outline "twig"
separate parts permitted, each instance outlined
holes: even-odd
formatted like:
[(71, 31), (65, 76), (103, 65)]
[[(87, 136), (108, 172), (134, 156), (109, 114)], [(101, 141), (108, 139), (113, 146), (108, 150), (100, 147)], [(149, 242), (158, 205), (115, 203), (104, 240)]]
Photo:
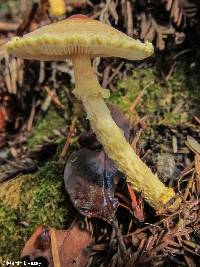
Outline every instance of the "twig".
[(193, 50), (191, 49), (186, 49), (176, 54), (173, 58), (173, 60), (177, 59), (178, 57), (182, 55), (191, 51)]
[(105, 89), (109, 84), (109, 82), (110, 84), (116, 75), (117, 75), (124, 64), (124, 62), (121, 62), (119, 65), (114, 71), (108, 80), (107, 83), (105, 81), (104, 87), (105, 85)]
[(131, 145), (135, 152), (137, 152), (137, 144), (142, 133), (143, 129), (141, 128), (140, 128), (135, 137), (132, 143), (131, 144)]
[(15, 31), (18, 29), (19, 25), (20, 24), (15, 23), (12, 23), (0, 22), (0, 31), (6, 31), (7, 32), (11, 31)]
[(27, 127), (27, 131), (31, 131), (33, 122), (35, 115), (35, 110), (36, 106), (34, 102), (33, 103), (30, 115), (28, 120)]
[(138, 95), (134, 101), (130, 108), (130, 112), (131, 110), (132, 114), (138, 105), (144, 94), (145, 90), (149, 87), (154, 84), (154, 81), (152, 81), (146, 85)]
[(144, 94), (144, 88), (138, 95), (134, 101), (130, 108), (130, 111), (133, 113), (136, 108), (141, 100)]
[(60, 101), (56, 94), (55, 90), (51, 90), (46, 86), (45, 85), (44, 89), (46, 92), (48, 96), (47, 97), (44, 102), (42, 106), (42, 110), (44, 111), (47, 110), (48, 107), (51, 101), (53, 101), (59, 108), (64, 109), (64, 106)]
[(24, 74), (23, 65), (23, 60), (19, 58), (17, 58), (17, 80), (19, 86), (22, 87), (23, 83)]
[(9, 71), (9, 57), (6, 53), (5, 55), (5, 81), (7, 89), (9, 93), (12, 93), (11, 80), (10, 74)]
[(109, 83), (109, 80), (110, 68), (111, 70), (110, 65), (106, 66), (106, 67), (104, 71), (103, 76), (102, 87), (105, 88), (106, 88)]
[(11, 58), (11, 60), (9, 64), (10, 75), (11, 79), (11, 85), (12, 93), (15, 94), (17, 93), (17, 67), (16, 60), (15, 58)]
[(60, 258), (58, 248), (58, 243), (57, 241), (55, 229), (51, 228), (50, 230), (51, 244), (51, 251), (53, 259), (54, 267), (61, 267)]
[(105, 6), (100, 15), (99, 20), (102, 21), (104, 20), (104, 16), (107, 11), (109, 8), (109, 6), (112, 0), (107, 0)]
[(194, 118), (197, 122), (200, 126), (200, 119), (196, 116), (194, 116)]
[(5, 49), (6, 42), (9, 40), (6, 38), (2, 39), (1, 37), (0, 42), (0, 62), (2, 58), (3, 59), (6, 55), (7, 54), (6, 51), (6, 47)]
[(71, 139), (75, 129), (75, 126), (77, 118), (76, 116), (72, 121), (69, 131), (66, 142), (60, 155), (59, 160), (62, 160), (65, 156), (68, 150), (69, 146), (71, 142)]
[(193, 182), (195, 173), (193, 171), (193, 173), (189, 180), (188, 181), (184, 194), (183, 199), (185, 202), (189, 194), (189, 190), (191, 189)]
[(40, 61), (40, 66), (39, 77), (38, 81), (40, 84), (44, 81), (45, 77), (45, 65), (44, 61)]
[(133, 13), (132, 6), (130, 2), (131, 1), (127, 1), (127, 34), (132, 37), (133, 35)]
[(115, 215), (113, 215), (111, 221), (111, 223), (115, 231), (116, 235), (119, 245), (120, 251), (121, 249), (122, 254), (125, 258), (126, 260), (128, 256), (128, 255), (125, 244), (123, 238), (122, 233), (121, 235), (121, 231), (120, 229)]

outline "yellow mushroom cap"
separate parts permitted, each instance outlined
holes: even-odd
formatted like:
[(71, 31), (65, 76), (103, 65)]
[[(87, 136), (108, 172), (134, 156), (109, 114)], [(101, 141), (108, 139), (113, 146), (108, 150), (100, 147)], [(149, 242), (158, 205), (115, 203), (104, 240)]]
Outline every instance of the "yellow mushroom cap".
[(82, 15), (76, 15), (67, 19), (44, 26), (22, 37), (13, 37), (6, 45), (8, 53), (19, 57), (25, 59), (46, 60), (44, 61), (53, 60), (63, 60), (69, 57), (77, 54), (88, 55), (91, 57), (116, 57), (125, 58), (131, 60), (140, 60), (150, 56), (153, 52), (153, 45), (147, 41), (143, 43), (130, 37), (110, 26), (100, 21), (94, 20)]

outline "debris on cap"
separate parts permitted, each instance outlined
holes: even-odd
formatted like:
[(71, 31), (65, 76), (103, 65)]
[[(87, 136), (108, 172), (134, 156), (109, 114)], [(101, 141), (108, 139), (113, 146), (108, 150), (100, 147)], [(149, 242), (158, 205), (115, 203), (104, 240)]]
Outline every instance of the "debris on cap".
[(50, 11), (53, 17), (54, 15), (55, 17), (63, 15), (65, 12), (65, 1), (63, 0), (49, 0), (50, 7)]

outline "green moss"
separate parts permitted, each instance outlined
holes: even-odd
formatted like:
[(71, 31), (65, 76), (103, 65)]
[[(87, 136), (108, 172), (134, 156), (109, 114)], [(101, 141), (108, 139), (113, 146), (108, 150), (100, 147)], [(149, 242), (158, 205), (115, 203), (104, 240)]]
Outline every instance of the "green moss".
[(183, 79), (184, 75), (183, 72), (176, 73), (168, 82), (164, 82), (158, 75), (154, 69), (151, 68), (135, 69), (132, 75), (125, 80), (118, 81), (116, 91), (111, 96), (111, 101), (115, 104), (119, 106), (126, 114), (130, 116), (131, 114), (130, 108), (133, 103), (142, 90), (144, 91), (141, 102), (137, 107), (138, 114), (146, 115), (148, 116), (152, 124), (156, 124), (171, 125), (183, 123), (187, 121), (187, 113), (181, 110), (181, 112), (175, 112), (175, 108), (179, 105), (182, 105), (181, 109), (185, 107), (185, 103), (181, 103), (187, 99), (188, 95), (188, 91), (183, 89)]
[(2, 203), (0, 203), (0, 265), (3, 260), (10, 259), (16, 259), (16, 252), (19, 253), (18, 246), (20, 246), (19, 237), (18, 224), (18, 220), (17, 211)]
[(2, 201), (0, 205), (0, 258), (5, 259), (19, 259), (20, 254), (25, 242), (38, 224), (45, 224), (51, 227), (54, 227), (58, 229), (63, 229), (66, 223), (70, 218), (68, 206), (67, 193), (65, 192), (63, 179), (64, 163), (62, 163), (51, 161), (41, 168), (34, 174), (25, 176), (24, 177), (20, 190), (20, 199), (18, 207), (14, 209), (10, 207)]
[(60, 116), (56, 110), (52, 107), (48, 110), (48, 111), (43, 118), (40, 119), (34, 128), (32, 133), (27, 142), (29, 148), (33, 148), (37, 145), (39, 144), (46, 139), (51, 137), (53, 135), (53, 131), (65, 126), (66, 123), (63, 117)]
[(22, 215), (22, 219), (26, 221), (30, 226), (34, 226), (39, 222), (53, 226), (60, 229), (63, 225), (63, 221), (67, 218), (67, 206), (64, 188), (63, 179), (63, 164), (56, 162), (48, 162), (45, 166), (38, 171), (38, 172), (22, 185), (22, 190), (20, 202), (20, 212)]

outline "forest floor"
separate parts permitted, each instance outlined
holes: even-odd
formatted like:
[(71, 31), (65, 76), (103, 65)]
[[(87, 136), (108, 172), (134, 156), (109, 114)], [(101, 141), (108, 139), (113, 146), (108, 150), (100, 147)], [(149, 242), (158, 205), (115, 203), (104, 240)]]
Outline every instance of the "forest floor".
[[(142, 194), (130, 191), (123, 176), (114, 190), (120, 204), (115, 214), (119, 225), (118, 233), (112, 230), (112, 226), (103, 218), (89, 218), (82, 215), (74, 208), (65, 187), (63, 176), (66, 164), (73, 152), (89, 147), (94, 138), (89, 128), (88, 121), (81, 105), (75, 98), (73, 94), (74, 81), (71, 63), (21, 61), (7, 55), (3, 49), (2, 40), (0, 82), (0, 164), (0, 266), (6, 260), (19, 261), (24, 246), (35, 230), (46, 232), (36, 227), (43, 225), (47, 226), (53, 248), (62, 251), (58, 244), (53, 243), (53, 232), (59, 240), (59, 230), (71, 229), (75, 226), (87, 231), (93, 239), (92, 245), (89, 237), (83, 237), (85, 232), (73, 232), (75, 240), (87, 239), (86, 243), (91, 245), (88, 255), (83, 256), (81, 267), (86, 266), (120, 266), (185, 266), (194, 267), (200, 265), (200, 217), (199, 204), (200, 182), (200, 118), (198, 105), (200, 94), (199, 56), (190, 49), (185, 49), (183, 53), (175, 49), (170, 56), (159, 52), (152, 59), (136, 64), (117, 59), (102, 59), (96, 62), (99, 78), (103, 87), (110, 89), (111, 95), (107, 102), (113, 104), (122, 111), (131, 131), (129, 141), (139, 156), (162, 180), (168, 186), (173, 187), (177, 195), (181, 196), (182, 204), (178, 211), (173, 212), (167, 211), (163, 214), (158, 214), (142, 199)], [(120, 248), (120, 233), (131, 259), (125, 261)], [(48, 260), (41, 266), (48, 266), (48, 261), (55, 263), (55, 258), (42, 252), (38, 257)], [(0, 34), (3, 41), (13, 35), (13, 31)], [(9, 12), (0, 3), (0, 13), (2, 18)], [(135, 204), (131, 197), (131, 193), (135, 194)], [(31, 246), (29, 257), (34, 252)], [(78, 253), (84, 251), (81, 246)], [(97, 143), (98, 150), (103, 150)], [(7, 69), (10, 74), (5, 75)]]

